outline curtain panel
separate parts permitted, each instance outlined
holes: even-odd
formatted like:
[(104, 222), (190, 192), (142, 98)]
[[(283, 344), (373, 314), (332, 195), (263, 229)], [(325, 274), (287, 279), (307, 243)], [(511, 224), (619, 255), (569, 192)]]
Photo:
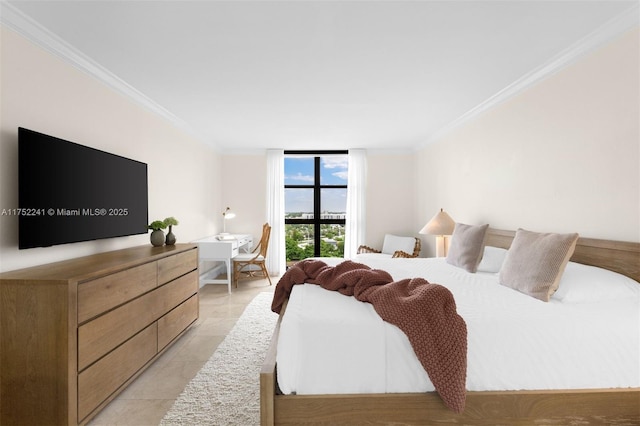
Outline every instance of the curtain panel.
[(345, 231), (345, 244), (344, 257), (348, 259), (356, 256), (358, 247), (365, 241), (366, 217), (365, 211), (366, 205), (366, 190), (367, 164), (366, 151), (363, 149), (350, 149), (349, 154), (347, 200), (347, 205)]
[(284, 150), (276, 149), (271, 149), (267, 151), (267, 177), (266, 182), (267, 198), (267, 221), (272, 226), (269, 248), (266, 259), (267, 268), (270, 274), (275, 275), (280, 275), (284, 273), (286, 268), (286, 257), (285, 234), (284, 218), (285, 214), (284, 201)]

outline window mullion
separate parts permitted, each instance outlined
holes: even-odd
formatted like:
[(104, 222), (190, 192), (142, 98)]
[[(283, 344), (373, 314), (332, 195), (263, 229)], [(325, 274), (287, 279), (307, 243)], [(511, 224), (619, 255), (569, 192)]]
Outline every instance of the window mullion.
[(321, 255), (320, 250), (320, 237), (321, 228), (320, 224), (321, 218), (321, 199), (320, 176), (321, 172), (320, 165), (320, 157), (316, 156), (318, 157), (314, 157), (314, 256), (318, 257)]

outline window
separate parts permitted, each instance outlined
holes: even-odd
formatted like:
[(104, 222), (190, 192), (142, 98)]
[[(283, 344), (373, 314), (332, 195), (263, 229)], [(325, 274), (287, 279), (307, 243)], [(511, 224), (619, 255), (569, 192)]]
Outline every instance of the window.
[(295, 261), (308, 257), (344, 257), (345, 220), (346, 212), (348, 151), (285, 151), (284, 171), (285, 177), (285, 226), (286, 256), (287, 262)]

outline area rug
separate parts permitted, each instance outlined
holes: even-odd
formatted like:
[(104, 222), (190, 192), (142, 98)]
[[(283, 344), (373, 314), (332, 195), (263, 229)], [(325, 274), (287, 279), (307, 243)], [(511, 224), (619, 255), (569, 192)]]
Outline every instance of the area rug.
[(278, 316), (270, 310), (273, 292), (259, 294), (252, 300), (227, 336), (204, 366), (190, 382), (160, 423), (163, 426), (188, 425), (239, 425), (243, 426), (260, 425), (260, 411), (259, 374)]

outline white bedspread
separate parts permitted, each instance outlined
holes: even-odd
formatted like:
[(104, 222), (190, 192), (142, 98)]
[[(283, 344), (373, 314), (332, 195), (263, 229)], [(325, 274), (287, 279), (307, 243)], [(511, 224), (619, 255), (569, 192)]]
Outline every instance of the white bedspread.
[[(472, 274), (448, 264), (441, 259), (398, 259), (360, 260), (372, 267), (387, 270), (395, 280), (424, 276), (429, 282), (445, 285), (454, 295), (459, 313), (466, 321), (468, 332), (468, 348), (467, 389), (471, 391), (612, 388), (640, 387), (640, 288), (632, 297), (589, 303), (564, 303), (554, 299), (546, 303), (500, 285), (497, 274), (480, 273)], [(371, 305), (312, 284), (294, 286), (281, 326), (277, 354), (278, 385), (285, 394), (420, 392), (435, 390), (410, 346), (408, 339), (398, 328), (381, 320)]]

